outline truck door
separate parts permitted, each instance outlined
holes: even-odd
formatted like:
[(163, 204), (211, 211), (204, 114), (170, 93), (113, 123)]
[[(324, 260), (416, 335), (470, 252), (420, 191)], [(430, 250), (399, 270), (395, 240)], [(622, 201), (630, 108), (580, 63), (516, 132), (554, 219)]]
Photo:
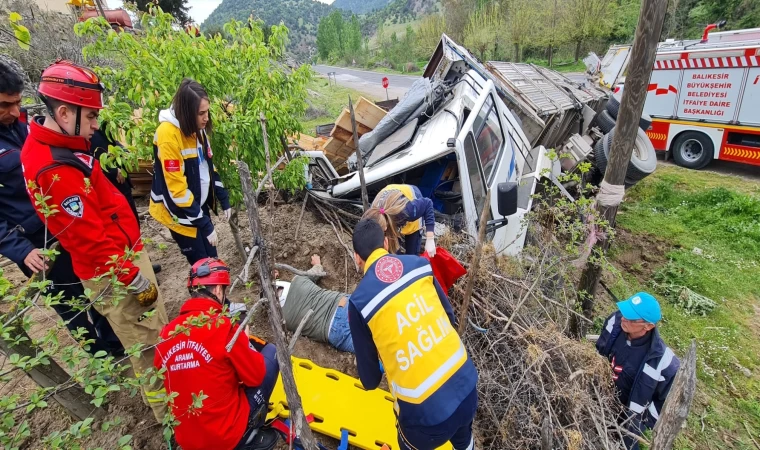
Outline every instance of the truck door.
[[(477, 235), (479, 218), (484, 208), (489, 209), (489, 220), (499, 218), (497, 204), (496, 187), (499, 183), (516, 179), (514, 152), (511, 141), (506, 139), (503, 124), (508, 126), (500, 117), (501, 101), (497, 95), (492, 82), (488, 81), (457, 137), (457, 150), (462, 192), (468, 232), (473, 236)], [(485, 205), (487, 189), (492, 189), (491, 205)], [(487, 238), (492, 239), (498, 234), (507, 232), (503, 227), (490, 234)]]

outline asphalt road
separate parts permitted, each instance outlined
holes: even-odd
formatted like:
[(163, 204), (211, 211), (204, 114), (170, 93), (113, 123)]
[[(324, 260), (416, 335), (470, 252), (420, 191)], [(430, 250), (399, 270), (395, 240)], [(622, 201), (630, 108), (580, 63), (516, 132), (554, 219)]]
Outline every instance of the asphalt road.
[(329, 73), (334, 72), (336, 81), (339, 85), (351, 88), (359, 91), (370, 96), (375, 100), (382, 100), (386, 98), (386, 91), (382, 86), (382, 80), (385, 76), (389, 79), (388, 98), (402, 98), (407, 91), (419, 77), (403, 75), (392, 74), (324, 65), (313, 65), (312, 69), (325, 76)]
[[(756, 183), (760, 182), (760, 168), (752, 165), (720, 160), (713, 160), (704, 168), (699, 170), (703, 171), (712, 172), (720, 174), (736, 176)], [(659, 164), (668, 165), (676, 165), (671, 158), (668, 162), (664, 161), (664, 152), (657, 152)]]

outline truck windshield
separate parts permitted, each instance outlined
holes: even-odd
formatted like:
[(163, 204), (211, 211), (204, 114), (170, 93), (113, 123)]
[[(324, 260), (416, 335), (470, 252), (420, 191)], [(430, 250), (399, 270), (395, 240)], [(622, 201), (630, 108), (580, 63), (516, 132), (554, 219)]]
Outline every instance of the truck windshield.
[(488, 184), (500, 157), (504, 141), (503, 133), (492, 96), (489, 96), (473, 122), (473, 131), (466, 136), (464, 144), (464, 150), (468, 173), (478, 216), (477, 221), (483, 209)]
[(476, 118), (473, 129), (477, 137), (476, 141), (480, 164), (483, 172), (484, 180), (489, 181), (495, 165), (498, 159), (502, 145), (504, 141), (502, 131), (494, 104), (493, 99), (490, 95)]

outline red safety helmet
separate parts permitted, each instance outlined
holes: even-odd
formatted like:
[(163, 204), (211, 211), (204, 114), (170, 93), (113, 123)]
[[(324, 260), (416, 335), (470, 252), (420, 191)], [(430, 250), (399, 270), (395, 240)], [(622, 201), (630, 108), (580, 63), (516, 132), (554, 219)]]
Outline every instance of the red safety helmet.
[(70, 61), (64, 60), (58, 60), (43, 71), (38, 90), (39, 95), (45, 100), (46, 98), (55, 99), (63, 102), (81, 107), (100, 109), (104, 108), (102, 94), (105, 89), (98, 76), (91, 70), (77, 65)]
[(195, 263), (190, 270), (187, 286), (189, 287), (222, 285), (228, 287), (231, 283), (229, 267), (221, 260), (217, 258), (204, 258)]

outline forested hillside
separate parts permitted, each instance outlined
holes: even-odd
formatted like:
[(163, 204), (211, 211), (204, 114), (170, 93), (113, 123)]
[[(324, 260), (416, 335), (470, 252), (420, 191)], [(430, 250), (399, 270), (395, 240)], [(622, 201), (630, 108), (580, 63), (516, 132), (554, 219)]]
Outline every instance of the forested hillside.
[(222, 26), (231, 19), (244, 21), (250, 16), (261, 19), (268, 25), (278, 24), (282, 22), (289, 28), (290, 43), (288, 49), (299, 60), (305, 60), (316, 53), (316, 34), (318, 24), (321, 18), (329, 14), (332, 9), (332, 6), (313, 0), (223, 0), (202, 25), (203, 31), (221, 30)]
[(390, 0), (335, 0), (332, 4), (333, 7), (338, 8), (358, 14), (364, 14), (376, 10), (382, 9), (389, 4)]

